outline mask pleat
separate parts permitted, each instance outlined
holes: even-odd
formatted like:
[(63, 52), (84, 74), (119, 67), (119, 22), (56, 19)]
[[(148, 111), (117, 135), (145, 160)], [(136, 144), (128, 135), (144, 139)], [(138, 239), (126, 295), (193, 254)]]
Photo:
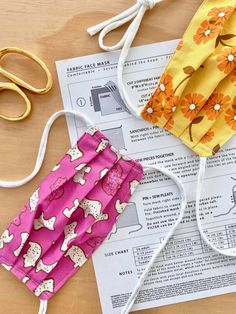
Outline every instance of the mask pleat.
[[(188, 83), (181, 96), (174, 112), (171, 118), (175, 119), (175, 122), (171, 131), (176, 136), (181, 138), (181, 136), (186, 128), (196, 119), (200, 112), (204, 109), (207, 104), (209, 99), (214, 92), (217, 87), (230, 74), (223, 71), (218, 71), (216, 76), (215, 69), (217, 68), (217, 58), (221, 55), (225, 49), (216, 54), (211, 57), (205, 61), (200, 69), (193, 74)], [(210, 76), (206, 83), (206, 73), (209, 73)], [(177, 119), (181, 115), (184, 117), (181, 119)], [(228, 82), (232, 90), (230, 82)], [(232, 69), (230, 72), (233, 72), (233, 67)], [(211, 73), (215, 73), (215, 74), (211, 75)], [(168, 120), (166, 123), (170, 122)], [(236, 54), (236, 47), (235, 52)]]
[[(224, 138), (226, 138), (221, 128), (222, 124), (225, 123), (226, 112), (231, 108), (231, 110), (234, 102), (235, 104), (236, 89), (232, 89), (231, 82), (233, 76), (231, 72), (220, 84), (219, 84), (205, 105), (198, 114), (195, 119), (201, 121), (201, 128), (197, 125), (193, 124), (187, 127), (181, 136), (182, 141), (190, 147), (194, 147), (195, 150), (199, 150), (197, 149), (198, 144), (208, 146), (208, 143), (213, 141), (215, 137), (215, 144), (212, 144), (212, 147), (214, 147), (219, 144), (222, 146), (222, 140), (220, 134), (221, 132)], [(219, 136), (216, 135), (218, 131), (219, 129)], [(230, 132), (229, 136), (230, 138), (232, 134)], [(230, 130), (227, 130), (227, 135)], [(208, 148), (211, 149), (212, 152), (212, 148)]]

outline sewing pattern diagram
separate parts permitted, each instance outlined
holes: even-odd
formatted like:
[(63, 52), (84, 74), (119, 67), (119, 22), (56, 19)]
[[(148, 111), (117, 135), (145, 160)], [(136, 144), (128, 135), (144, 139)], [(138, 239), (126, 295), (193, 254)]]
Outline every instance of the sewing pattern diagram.
[(122, 128), (122, 124), (121, 126), (112, 128), (106, 129), (101, 130), (102, 132), (103, 133), (109, 138), (111, 142), (116, 148), (121, 149), (126, 149), (123, 132)]
[[(215, 217), (226, 216), (231, 213), (233, 212), (233, 214), (236, 214), (236, 186), (235, 184), (232, 188), (232, 194), (231, 198), (233, 202), (233, 206), (227, 211), (214, 216)], [(231, 179), (236, 181), (236, 178), (232, 177), (231, 178)]]
[(143, 227), (140, 222), (138, 216), (136, 204), (133, 202), (129, 202), (126, 207), (124, 211), (117, 221), (118, 222), (114, 225), (113, 229), (108, 238), (109, 239), (115, 234), (117, 233), (118, 229), (132, 227), (134, 228), (127, 233), (129, 234), (134, 233), (140, 231)]
[(103, 86), (102, 86), (91, 89), (91, 93), (92, 101), (95, 113), (96, 112), (101, 112), (102, 116), (120, 113), (121, 112), (128, 111), (126, 107), (124, 102), (121, 97), (117, 86), (113, 81), (109, 81)]

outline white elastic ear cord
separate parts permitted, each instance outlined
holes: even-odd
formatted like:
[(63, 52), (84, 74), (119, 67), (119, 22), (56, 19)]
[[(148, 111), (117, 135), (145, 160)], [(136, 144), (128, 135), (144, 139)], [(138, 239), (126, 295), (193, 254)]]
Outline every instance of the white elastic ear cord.
[(46, 314), (47, 310), (48, 301), (46, 300), (40, 300), (40, 305), (38, 314)]
[[(111, 51), (116, 50), (122, 48), (119, 59), (117, 69), (117, 74), (118, 86), (121, 97), (129, 110), (132, 114), (138, 118), (140, 118), (140, 113), (136, 106), (134, 105), (125, 89), (123, 81), (123, 73), (125, 62), (127, 59), (128, 53), (134, 39), (137, 33), (142, 20), (146, 12), (149, 8), (150, 10), (156, 5), (164, 0), (137, 0), (137, 3), (122, 13), (115, 16), (108, 20), (87, 29), (87, 32), (92, 36), (99, 32), (100, 32), (98, 40), (100, 48), (106, 51)], [(112, 46), (106, 46), (103, 41), (104, 37), (111, 31), (117, 28), (126, 23), (133, 19), (133, 20), (127, 29), (124, 35), (120, 41), (116, 44)]]
[(197, 185), (196, 196), (196, 217), (199, 233), (200, 231), (201, 236), (206, 243), (208, 245), (215, 251), (218, 253), (222, 254), (222, 255), (234, 257), (236, 256), (236, 249), (230, 249), (229, 252), (223, 252), (216, 247), (210, 242), (205, 234), (201, 223), (200, 216), (200, 206), (201, 192), (203, 184), (204, 177), (205, 173), (207, 157), (200, 157), (200, 165), (199, 169)]
[(133, 291), (124, 308), (122, 309), (121, 314), (128, 314), (131, 310), (139, 292), (139, 291), (143, 284), (147, 276), (157, 257), (164, 248), (175, 231), (182, 219), (186, 208), (187, 203), (187, 199), (185, 190), (183, 185), (180, 179), (173, 173), (167, 169), (161, 167), (157, 165), (142, 165), (145, 172), (151, 170), (155, 170), (159, 171), (173, 180), (177, 186), (180, 193), (181, 204), (179, 216), (178, 218), (170, 230), (165, 237), (163, 241), (153, 255), (147, 266), (138, 281)]
[(65, 110), (60, 110), (55, 113), (49, 118), (43, 132), (40, 144), (37, 158), (34, 169), (33, 170), (28, 176), (20, 180), (16, 181), (0, 181), (0, 187), (8, 188), (12, 188), (21, 186), (30, 181), (39, 171), (42, 165), (44, 158), (46, 150), (48, 137), (51, 127), (57, 118), (65, 114), (66, 115), (70, 116), (75, 116), (79, 117), (82, 121), (86, 123), (87, 126), (92, 125), (94, 124), (84, 115), (75, 111)]

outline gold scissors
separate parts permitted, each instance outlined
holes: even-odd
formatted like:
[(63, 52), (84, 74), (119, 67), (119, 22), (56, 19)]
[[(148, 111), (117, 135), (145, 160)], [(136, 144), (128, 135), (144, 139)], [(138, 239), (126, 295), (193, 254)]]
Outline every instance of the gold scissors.
[(41, 68), (45, 71), (47, 78), (47, 82), (45, 88), (36, 88), (21, 79), (15, 75), (7, 71), (0, 65), (0, 73), (12, 81), (11, 83), (4, 82), (0, 82), (0, 91), (5, 90), (9, 90), (13, 91), (17, 93), (24, 99), (26, 106), (25, 110), (20, 116), (12, 117), (0, 114), (0, 117), (6, 120), (11, 121), (19, 121), (24, 119), (30, 114), (31, 110), (31, 103), (27, 95), (18, 87), (20, 86), (30, 91), (38, 94), (42, 94), (47, 92), (51, 89), (52, 85), (52, 76), (49, 70), (43, 61), (33, 54), (20, 48), (10, 47), (0, 49), (0, 62), (3, 57), (7, 54), (12, 53), (16, 53), (25, 56), (39, 64)]

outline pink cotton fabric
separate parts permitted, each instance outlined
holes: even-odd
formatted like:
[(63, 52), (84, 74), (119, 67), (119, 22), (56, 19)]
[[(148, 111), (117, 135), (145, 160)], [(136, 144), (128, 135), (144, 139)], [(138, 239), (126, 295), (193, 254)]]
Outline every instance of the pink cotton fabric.
[(32, 195), (20, 214), (16, 217), (4, 232), (0, 239), (0, 263), (9, 270), (42, 300), (48, 300), (57, 292), (66, 281), (70, 277), (83, 265), (104, 240), (122, 212), (143, 175), (142, 166), (137, 162), (123, 156), (110, 144), (108, 139), (97, 128), (91, 128), (83, 135), (54, 168), (50, 174), (43, 180), (38, 188)]

